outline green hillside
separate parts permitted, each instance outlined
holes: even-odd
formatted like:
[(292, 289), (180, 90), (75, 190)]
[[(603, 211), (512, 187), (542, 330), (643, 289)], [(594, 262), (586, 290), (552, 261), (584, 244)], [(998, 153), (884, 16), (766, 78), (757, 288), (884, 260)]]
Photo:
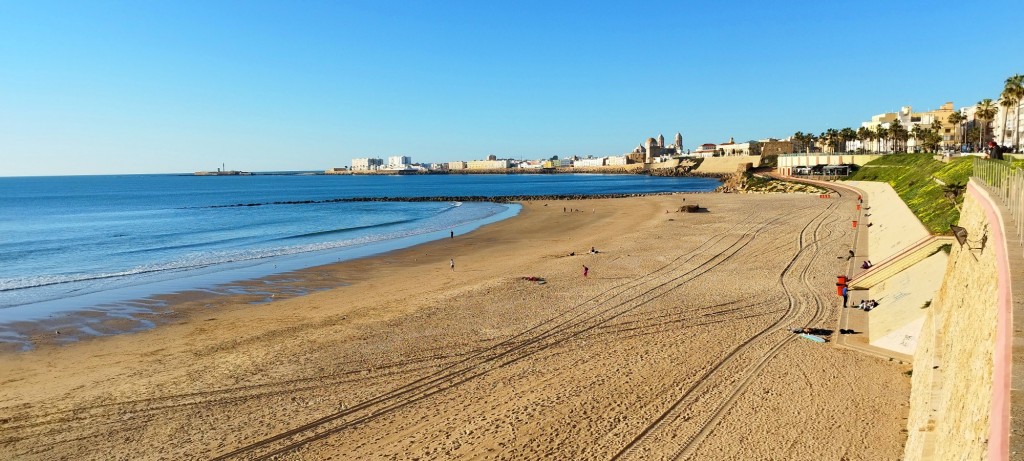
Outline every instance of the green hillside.
[[(957, 224), (960, 212), (946, 196), (947, 187), (939, 183), (936, 179), (948, 185), (965, 185), (972, 171), (972, 158), (958, 158), (946, 163), (935, 160), (931, 154), (894, 154), (884, 156), (861, 167), (850, 179), (862, 181), (877, 181), (889, 183), (930, 232), (934, 234), (949, 234), (949, 224)], [(962, 203), (963, 197), (962, 192), (956, 200), (958, 206)]]

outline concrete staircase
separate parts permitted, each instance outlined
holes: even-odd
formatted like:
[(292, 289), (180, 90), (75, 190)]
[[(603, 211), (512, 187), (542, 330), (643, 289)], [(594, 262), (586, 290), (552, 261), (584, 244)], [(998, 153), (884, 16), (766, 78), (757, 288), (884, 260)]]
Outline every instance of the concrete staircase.
[(929, 236), (917, 242), (906, 249), (874, 265), (867, 270), (856, 275), (849, 283), (851, 289), (868, 289), (896, 275), (930, 256), (940, 249), (942, 245), (956, 243), (955, 238), (950, 236)]

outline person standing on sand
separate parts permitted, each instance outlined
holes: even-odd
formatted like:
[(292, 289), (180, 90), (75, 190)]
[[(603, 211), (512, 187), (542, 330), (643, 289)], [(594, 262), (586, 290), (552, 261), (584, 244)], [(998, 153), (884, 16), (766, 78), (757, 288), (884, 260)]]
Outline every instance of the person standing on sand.
[(450, 238), (453, 239), (454, 237), (454, 231), (450, 231)]
[(583, 277), (586, 278), (588, 277), (589, 269), (586, 265), (583, 265)]
[(454, 259), (450, 259), (450, 265), (451, 271), (454, 271), (455, 267)]

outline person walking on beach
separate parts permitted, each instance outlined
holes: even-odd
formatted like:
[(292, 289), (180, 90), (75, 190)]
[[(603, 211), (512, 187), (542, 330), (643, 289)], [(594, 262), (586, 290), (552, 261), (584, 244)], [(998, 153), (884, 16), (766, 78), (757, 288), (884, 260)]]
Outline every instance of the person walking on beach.
[(455, 267), (454, 259), (450, 259), (450, 265), (451, 271), (454, 271)]
[(849, 294), (848, 291), (848, 287), (845, 285), (843, 285), (842, 290), (843, 303), (843, 307), (846, 308), (848, 303), (848, 298)]
[(454, 237), (454, 231), (450, 231), (450, 238), (453, 239)]
[(583, 265), (583, 277), (586, 278), (588, 277), (589, 269), (586, 265)]

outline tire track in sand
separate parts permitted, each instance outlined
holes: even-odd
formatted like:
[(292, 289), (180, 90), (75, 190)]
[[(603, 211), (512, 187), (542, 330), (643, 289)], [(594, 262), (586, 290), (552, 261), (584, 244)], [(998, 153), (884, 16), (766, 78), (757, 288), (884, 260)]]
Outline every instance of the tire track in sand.
[[(819, 250), (817, 233), (828, 217), (827, 213), (835, 207), (834, 202), (809, 220), (802, 229), (796, 240), (796, 252), (780, 274), (779, 278), (788, 299), (787, 311), (774, 323), (737, 346), (717, 363), (702, 374), (681, 396), (616, 454), (611, 459), (646, 459), (658, 448), (656, 444), (660, 441), (666, 445), (675, 445), (673, 441), (665, 437), (673, 435), (669, 426), (682, 418), (684, 409), (689, 409), (688, 403), (695, 403), (703, 397), (703, 391), (715, 385), (727, 385), (739, 376), (739, 384), (720, 401), (708, 419), (674, 453), (669, 459), (676, 459), (688, 455), (711, 431), (721, 417), (749, 385), (768, 361), (776, 355), (781, 348), (796, 337), (787, 333), (785, 338), (773, 344), (755, 362), (753, 366), (747, 368), (745, 377), (742, 372), (727, 376), (723, 371), (742, 355), (751, 352), (766, 338), (777, 332), (783, 324), (795, 322), (803, 309), (798, 297), (786, 282), (787, 276), (791, 275), (798, 261), (809, 249), (813, 249), (808, 262), (799, 273), (799, 281), (810, 289), (811, 285), (807, 278), (807, 273)], [(815, 308), (809, 322), (817, 321), (821, 314), (821, 305), (814, 297)], [(813, 224), (814, 229), (809, 243), (805, 243), (805, 235)]]

